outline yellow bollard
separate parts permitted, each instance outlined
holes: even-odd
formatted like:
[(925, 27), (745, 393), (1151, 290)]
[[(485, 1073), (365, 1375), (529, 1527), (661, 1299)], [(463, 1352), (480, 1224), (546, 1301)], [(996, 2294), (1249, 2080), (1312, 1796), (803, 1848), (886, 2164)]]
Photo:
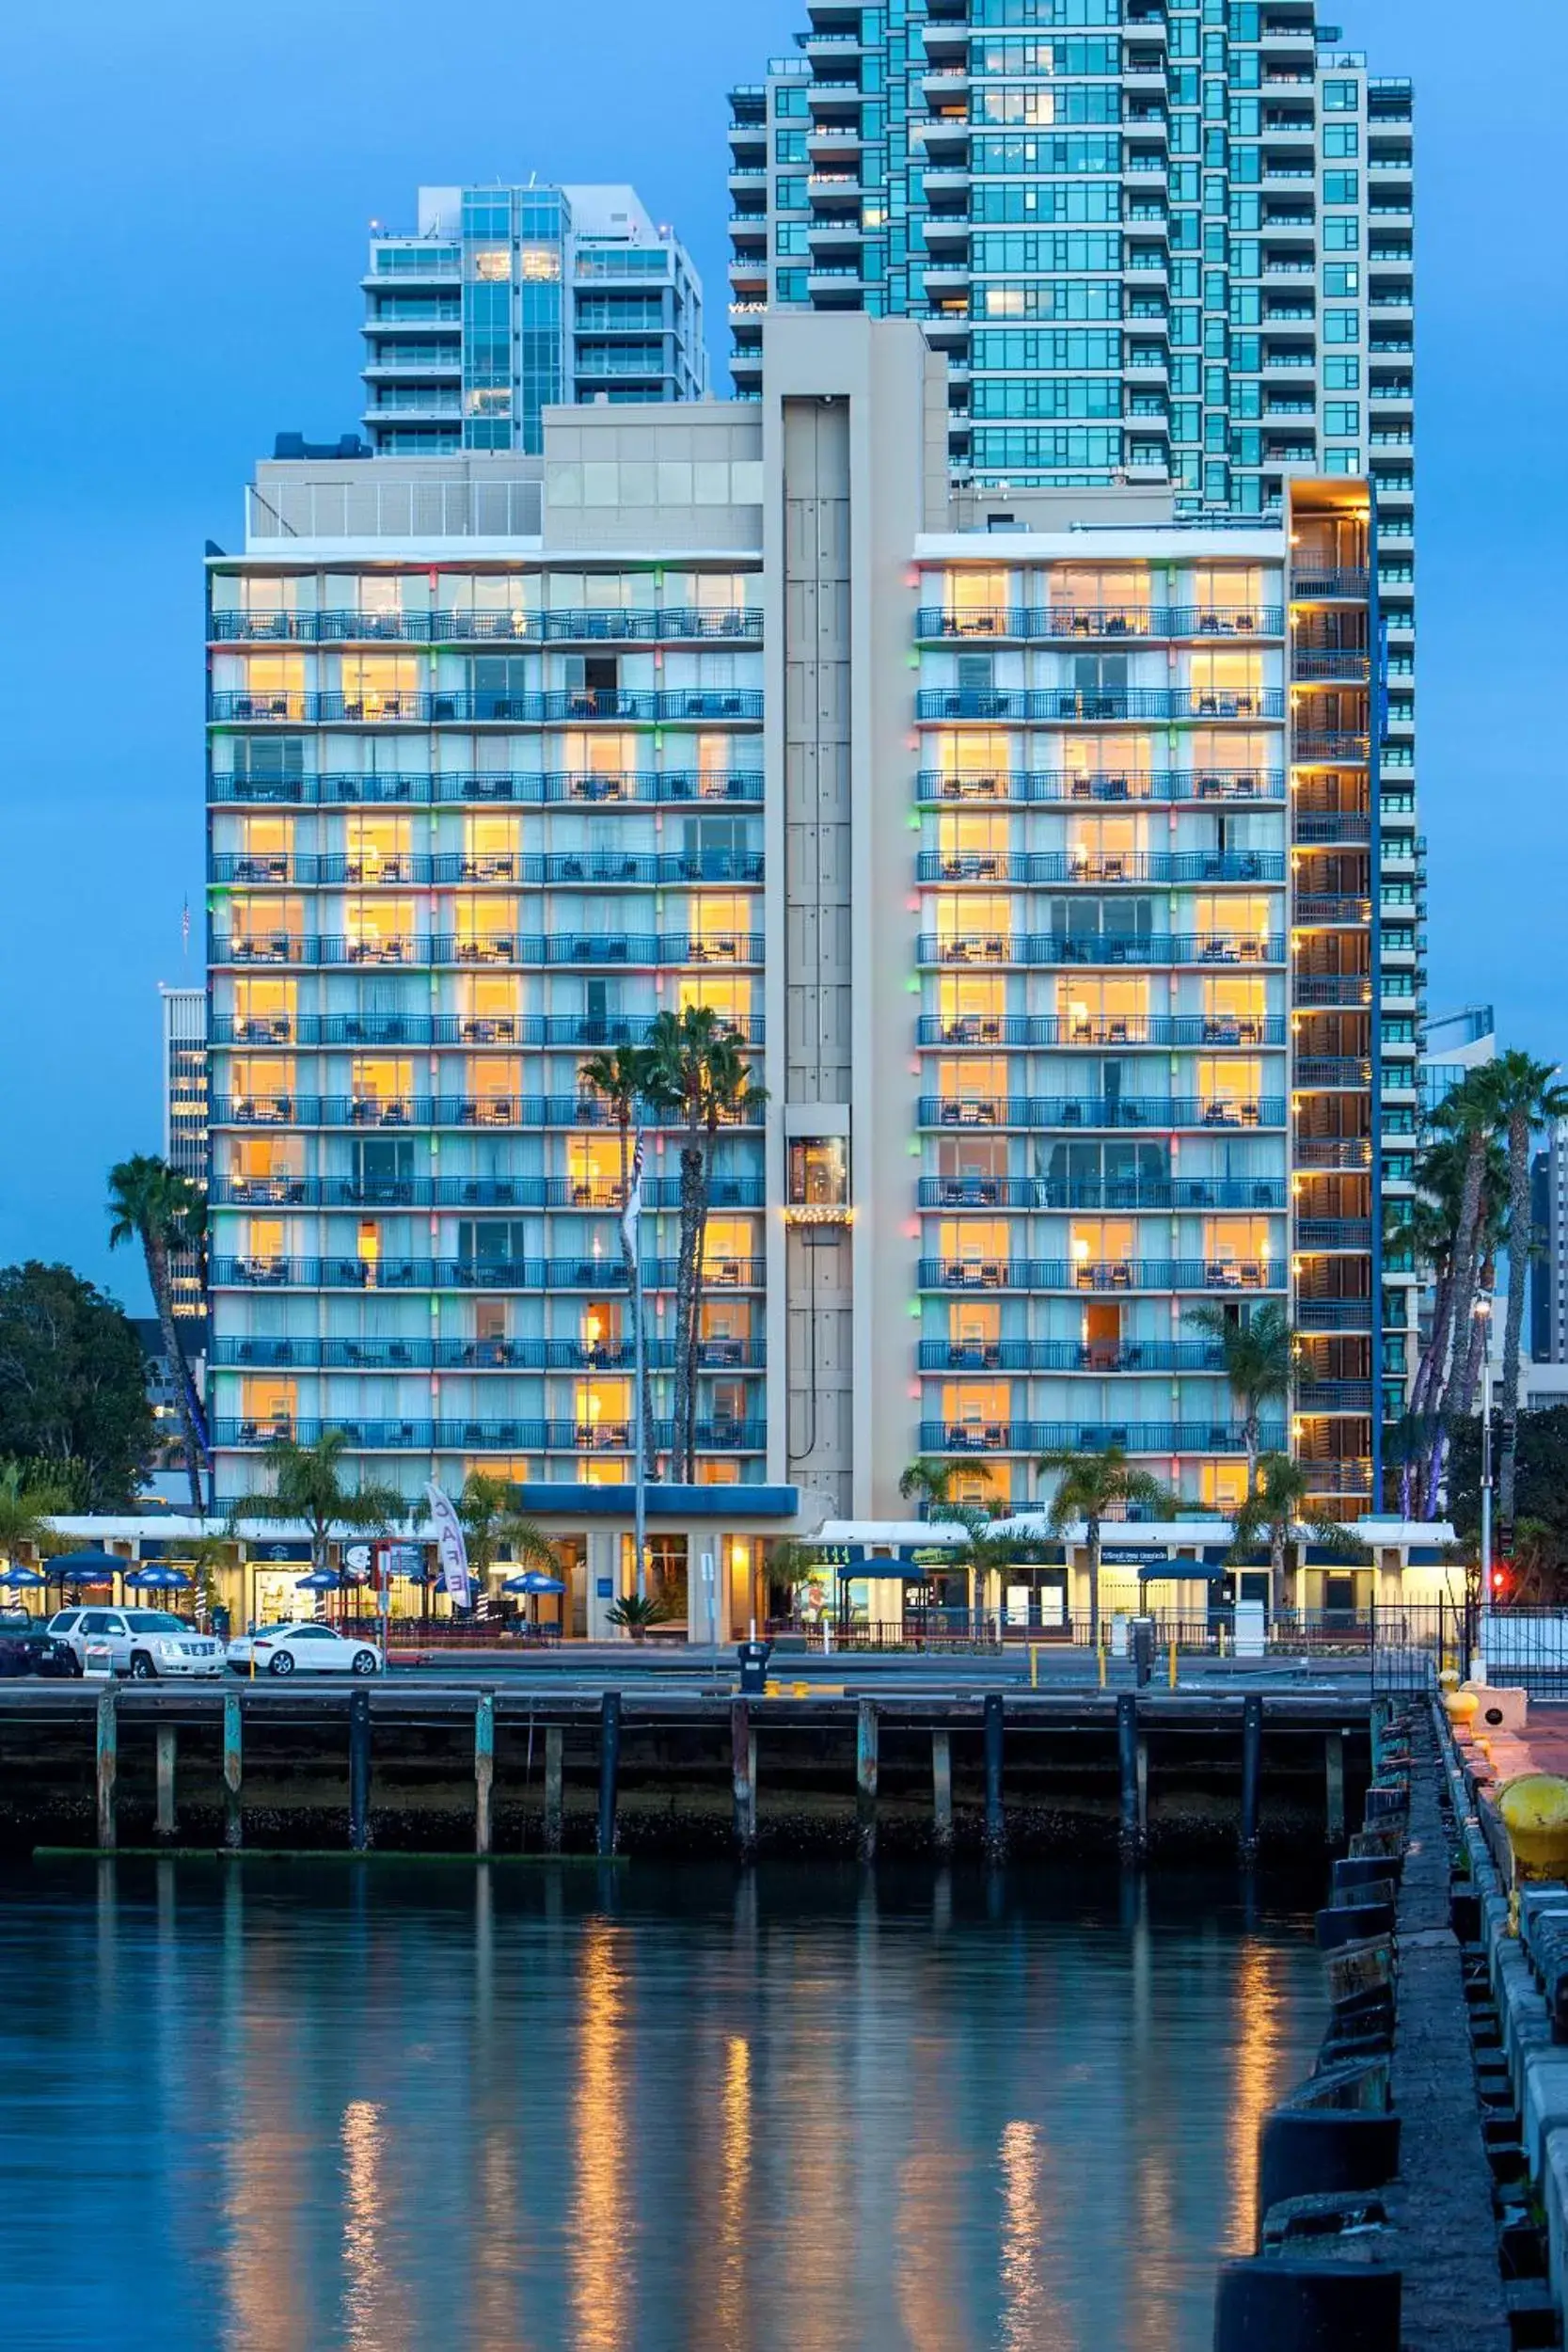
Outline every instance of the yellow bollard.
[(1173, 1691), (1176, 1691), (1178, 1680), (1177, 1657), (1177, 1641), (1173, 1638), (1169, 1644), (1168, 1687)]
[(1222, 1661), (1226, 1655), (1226, 1629), (1222, 1621), (1217, 1629), (1218, 1637), (1218, 1655)]
[(1032, 1690), (1038, 1690), (1038, 1645), (1030, 1645), (1029, 1649)]
[(1528, 1772), (1512, 1778), (1497, 1793), (1496, 1802), (1512, 1847), (1515, 1880), (1560, 1878), (1568, 1863), (1568, 1782), (1559, 1776)]
[(1106, 1687), (1107, 1674), (1106, 1652), (1101, 1645), (1097, 1651), (1099, 1687), (1102, 1690)]

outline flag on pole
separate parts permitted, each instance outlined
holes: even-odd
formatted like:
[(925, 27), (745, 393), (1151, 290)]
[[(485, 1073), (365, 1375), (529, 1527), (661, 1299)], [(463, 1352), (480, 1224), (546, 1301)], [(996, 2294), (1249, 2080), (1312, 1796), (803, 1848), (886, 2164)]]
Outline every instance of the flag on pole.
[(436, 1483), (427, 1484), (427, 1495), (436, 1535), (437, 1554), (443, 1586), (456, 1604), (466, 1609), (472, 1604), (472, 1586), (463, 1529), (451, 1500)]
[(182, 952), (188, 953), (191, 927), (191, 917), (188, 895), (182, 902)]
[(621, 1222), (624, 1238), (635, 1260), (640, 1256), (640, 1222), (642, 1205), (641, 1192), (644, 1159), (643, 1142), (640, 1130), (636, 1136), (626, 1199)]

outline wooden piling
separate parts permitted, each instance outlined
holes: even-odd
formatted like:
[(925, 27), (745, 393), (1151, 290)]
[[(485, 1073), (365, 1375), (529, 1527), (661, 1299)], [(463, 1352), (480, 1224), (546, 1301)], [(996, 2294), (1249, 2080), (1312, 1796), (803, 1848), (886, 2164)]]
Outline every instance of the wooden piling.
[(1344, 1779), (1344, 1733), (1340, 1730), (1332, 1730), (1325, 1734), (1324, 1745), (1325, 1792), (1325, 1838), (1329, 1846), (1337, 1848), (1343, 1845), (1346, 1826)]
[(984, 1845), (989, 1859), (1000, 1860), (1006, 1850), (1006, 1825), (1003, 1785), (1005, 1724), (1004, 1698), (1002, 1692), (990, 1692), (984, 1698)]
[(863, 1865), (874, 1861), (876, 1852), (879, 1767), (879, 1715), (875, 1700), (866, 1696), (858, 1700), (856, 1722), (856, 1814), (858, 1856)]
[(601, 1859), (614, 1855), (617, 1826), (617, 1796), (622, 1700), (622, 1693), (612, 1691), (602, 1693), (600, 1705), (600, 1742), (597, 1837), (596, 1851)]
[(1263, 1704), (1261, 1694), (1252, 1693), (1243, 1698), (1243, 1724), (1242, 1793), (1240, 1840), (1241, 1851), (1244, 1861), (1255, 1858), (1259, 1846)]
[(756, 1831), (755, 1739), (751, 1727), (749, 1700), (737, 1695), (731, 1703), (731, 1736), (734, 1830), (739, 1859), (748, 1864), (755, 1857)]
[(1124, 1859), (1134, 1859), (1143, 1851), (1143, 1825), (1140, 1814), (1138, 1756), (1139, 1745), (1137, 1699), (1133, 1692), (1117, 1692), (1117, 1707), (1119, 1795), (1119, 1842)]
[(483, 1691), (476, 1700), (474, 1723), (475, 1841), (475, 1853), (480, 1856), (488, 1855), (492, 1849), (492, 1810), (495, 1733), (495, 1700), (493, 1692)]
[(176, 1788), (178, 1733), (174, 1724), (158, 1724), (155, 1729), (155, 1780), (156, 1801), (155, 1830), (159, 1840), (173, 1840), (177, 1829)]
[(111, 1851), (117, 1845), (117, 1798), (118, 1753), (117, 1694), (112, 1681), (98, 1694), (95, 1721), (96, 1803), (97, 1843), (100, 1851)]
[(934, 1729), (931, 1736), (931, 1750), (933, 1802), (933, 1846), (938, 1854), (946, 1855), (951, 1852), (953, 1842), (953, 1823), (950, 1731), (943, 1729)]
[(544, 1833), (546, 1851), (558, 1854), (562, 1849), (563, 1826), (563, 1728), (559, 1725), (546, 1725), (545, 1734)]
[(225, 1803), (225, 1846), (231, 1851), (239, 1851), (243, 1844), (243, 1762), (241, 1693), (236, 1690), (225, 1692), (223, 1718), (223, 1758), (222, 1771)]
[(364, 1852), (371, 1843), (371, 1797), (372, 1756), (370, 1693), (360, 1688), (351, 1693), (349, 1707), (349, 1841), (351, 1851)]

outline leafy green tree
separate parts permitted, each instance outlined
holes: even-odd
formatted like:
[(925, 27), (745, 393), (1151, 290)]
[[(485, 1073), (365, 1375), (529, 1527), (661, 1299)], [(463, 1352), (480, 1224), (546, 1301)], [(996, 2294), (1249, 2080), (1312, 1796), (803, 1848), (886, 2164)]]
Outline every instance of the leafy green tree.
[(469, 1566), (476, 1580), (482, 1580), (499, 1560), (519, 1560), (553, 1575), (559, 1571), (556, 1549), (536, 1522), (516, 1509), (512, 1486), (506, 1482), (481, 1471), (469, 1471), (466, 1478), (455, 1508), (463, 1528)]
[(66, 1266), (32, 1261), (0, 1269), (0, 1458), (60, 1466), (60, 1475), (40, 1474), (37, 1484), (65, 1485), (65, 1466), (71, 1465), (70, 1501), (81, 1508), (104, 1511), (128, 1508), (156, 1445), (155, 1421), (148, 1396), (144, 1353), (133, 1327), (117, 1302)]
[(1515, 1514), (1519, 1378), (1528, 1271), (1533, 1244), (1530, 1195), (1530, 1147), (1534, 1133), (1568, 1115), (1568, 1090), (1556, 1084), (1557, 1069), (1513, 1048), (1483, 1070), (1492, 1111), (1506, 1141), (1508, 1171), (1507, 1235), (1509, 1253), (1509, 1283), (1503, 1353), (1498, 1463), (1498, 1518), (1506, 1543), (1512, 1531)]
[(1131, 1463), (1123, 1448), (1112, 1445), (1100, 1452), (1053, 1451), (1040, 1455), (1036, 1466), (1042, 1475), (1055, 1475), (1058, 1482), (1047, 1509), (1048, 1524), (1058, 1536), (1077, 1521), (1085, 1525), (1089, 1559), (1090, 1645), (1099, 1645), (1102, 1523), (1106, 1518), (1124, 1514), (1130, 1507), (1166, 1516), (1175, 1510), (1175, 1497), (1160, 1480)]
[(247, 1520), (301, 1521), (309, 1529), (312, 1568), (319, 1573), (327, 1570), (329, 1544), (352, 1534), (384, 1534), (408, 1518), (410, 1504), (395, 1488), (370, 1481), (347, 1486), (340, 1468), (348, 1441), (343, 1430), (327, 1429), (309, 1446), (284, 1438), (275, 1440), (264, 1455), (275, 1480), (271, 1489), (245, 1497), (231, 1505), (230, 1519), (236, 1525)]
[(67, 1510), (69, 1504), (62, 1489), (31, 1483), (25, 1466), (13, 1460), (0, 1464), (0, 1560), (8, 1567), (16, 1566), (19, 1553), (25, 1549), (44, 1554), (55, 1540), (49, 1518)]
[[(1568, 1405), (1521, 1412), (1518, 1424), (1515, 1491), (1516, 1505), (1515, 1534), (1526, 1520), (1553, 1536), (1564, 1557), (1568, 1559)], [(1454, 1422), (1448, 1485), (1448, 1513), (1459, 1537), (1471, 1552), (1479, 1542), (1481, 1513), (1481, 1424), (1478, 1415)]]
[(1233, 1313), (1218, 1303), (1205, 1303), (1188, 1311), (1183, 1320), (1217, 1343), (1221, 1368), (1232, 1395), (1242, 1411), (1249, 1494), (1257, 1484), (1260, 1448), (1260, 1416), (1265, 1406), (1290, 1398), (1300, 1341), (1284, 1307), (1270, 1301), (1244, 1314)]
[(1349, 1531), (1310, 1503), (1308, 1474), (1286, 1454), (1271, 1451), (1260, 1457), (1256, 1477), (1245, 1499), (1233, 1514), (1230, 1558), (1233, 1562), (1266, 1541), (1270, 1554), (1270, 1614), (1277, 1618), (1287, 1608), (1286, 1550), (1300, 1530), (1308, 1531), (1319, 1542), (1332, 1546), (1347, 1559), (1370, 1557)]
[(192, 1378), (174, 1318), (171, 1256), (181, 1249), (205, 1250), (205, 1205), (199, 1188), (156, 1155), (135, 1154), (110, 1168), (109, 1183), (110, 1249), (134, 1240), (140, 1244), (166, 1354), (173, 1379), (193, 1509), (199, 1512), (202, 1505), (202, 1464), (205, 1446)]

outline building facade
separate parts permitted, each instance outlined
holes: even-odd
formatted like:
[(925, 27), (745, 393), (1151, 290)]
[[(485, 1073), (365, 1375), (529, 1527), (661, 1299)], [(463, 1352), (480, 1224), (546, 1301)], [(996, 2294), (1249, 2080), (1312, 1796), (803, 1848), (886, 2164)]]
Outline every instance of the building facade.
[[(811, 0), (800, 53), (731, 93), (731, 374), (742, 398), (762, 389), (764, 318), (779, 308), (915, 318), (949, 362), (946, 453), (956, 481), (981, 492), (1129, 483), (1168, 485), (1177, 515), (1283, 520), (1297, 478), (1368, 480), (1376, 516), (1378, 618), (1387, 650), (1373, 718), (1380, 860), (1370, 874), (1383, 1089), (1381, 1189), (1395, 1204), (1410, 1195), (1418, 1111), (1415, 1076), (1424, 991), (1424, 845), (1415, 828), (1413, 99), (1409, 81), (1376, 76), (1307, 0), (891, 0), (877, 8)], [(1380, 1279), (1382, 1409), (1397, 1418), (1414, 1368), (1415, 1269), (1389, 1261)], [(1342, 682), (1332, 662), (1294, 674), (1300, 689)], [(1336, 844), (1360, 870), (1370, 833)]]
[(670, 230), (655, 225), (634, 190), (626, 186), (544, 186), (420, 188), (416, 234), (372, 234), (365, 280), (365, 428), (378, 454), (432, 455), (465, 450), (539, 452), (543, 408), (563, 403), (643, 403), (702, 399), (708, 390), (701, 283), (685, 248)]
[(1533, 1155), (1531, 1174), (1532, 1219), (1536, 1248), (1530, 1269), (1530, 1304), (1528, 1352), (1534, 1366), (1568, 1365), (1568, 1122), (1556, 1122), (1551, 1129), (1546, 1148)]
[[(750, 1518), (899, 1518), (898, 1477), (915, 1454), (940, 1455), (998, 1504), (1037, 1500), (1041, 1451), (1121, 1442), (1195, 1506), (1234, 1500), (1244, 1462), (1236, 1411), (1189, 1308), (1287, 1302), (1308, 1338), (1291, 1443), (1339, 1516), (1364, 1511), (1375, 1486), (1383, 1067), (1377, 1009), (1379, 810), (1370, 774), (1377, 594), (1369, 486), (1347, 475), (1292, 480), (1282, 516), (1240, 525), (1177, 518), (1168, 496), (1124, 488), (988, 499), (948, 485), (946, 363), (911, 322), (775, 319), (760, 404), (550, 413), (543, 456), (261, 466), (245, 553), (209, 559), (214, 1429), (219, 1499), (252, 1489), (270, 1438), (343, 1426), (365, 1470), (411, 1493), (482, 1466), (556, 1512), (631, 1475), (630, 1318), (620, 1265), (621, 1136), (582, 1064), (667, 1009), (705, 1003), (740, 1034), (768, 1101), (718, 1138), (701, 1330), (697, 1476)], [(651, 1119), (642, 1241), (657, 1451), (670, 1452), (679, 1137)]]
[[(209, 1155), (207, 1041), (207, 993), (205, 988), (160, 985), (163, 1082), (163, 1155), (168, 1167), (205, 1191), (208, 1184)], [(174, 1252), (171, 1264), (174, 1312), (183, 1318), (199, 1319), (207, 1314), (200, 1260), (196, 1251)]]

